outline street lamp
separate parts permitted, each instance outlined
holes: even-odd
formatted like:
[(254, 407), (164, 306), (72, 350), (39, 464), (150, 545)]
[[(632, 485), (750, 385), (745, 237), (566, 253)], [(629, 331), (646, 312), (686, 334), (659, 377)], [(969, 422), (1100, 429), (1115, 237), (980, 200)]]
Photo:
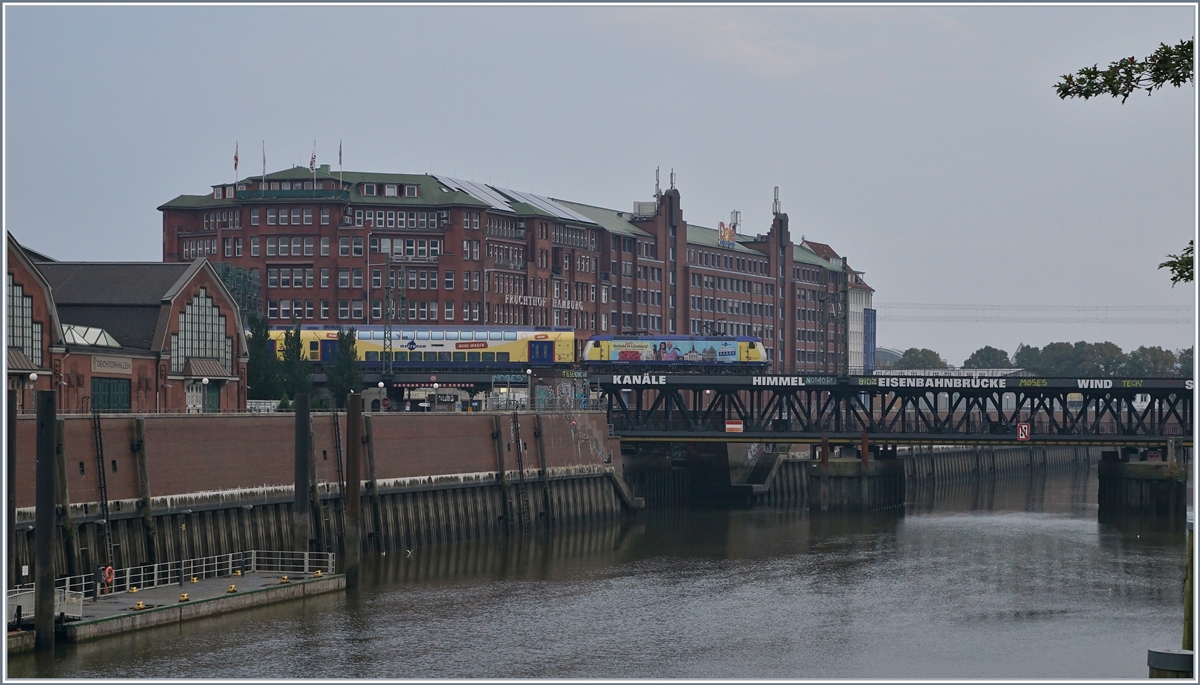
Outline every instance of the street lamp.
[(36, 381), (37, 381), (38, 375), (36, 372), (31, 372), (28, 377), (30, 382), (29, 384), (30, 396), (30, 400), (26, 407), (29, 408), (33, 406), (33, 394)]
[(202, 384), (206, 386), (210, 384), (209, 378), (205, 377), (206, 378), (202, 378)]
[(384, 382), (381, 381), (377, 383), (377, 387), (381, 389), (383, 389), (385, 385)]

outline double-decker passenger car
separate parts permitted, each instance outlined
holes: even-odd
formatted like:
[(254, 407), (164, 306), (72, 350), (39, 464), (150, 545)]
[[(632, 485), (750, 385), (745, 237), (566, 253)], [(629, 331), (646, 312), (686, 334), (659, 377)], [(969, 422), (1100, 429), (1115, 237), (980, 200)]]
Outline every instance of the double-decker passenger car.
[[(410, 324), (395, 324), (391, 331), (392, 362), (395, 369), (400, 372), (406, 367), (436, 366), (441, 367), (502, 367), (507, 364), (540, 366), (574, 363), (574, 330), (567, 328), (538, 328), (503, 326), (421, 326)], [(314, 362), (331, 362), (336, 355), (339, 326), (301, 326), (300, 333), (305, 358)], [(355, 326), (357, 359), (367, 367), (382, 366), (385, 357), (383, 325)], [(269, 332), (278, 352), (282, 352), (282, 342), (287, 329), (281, 328)]]

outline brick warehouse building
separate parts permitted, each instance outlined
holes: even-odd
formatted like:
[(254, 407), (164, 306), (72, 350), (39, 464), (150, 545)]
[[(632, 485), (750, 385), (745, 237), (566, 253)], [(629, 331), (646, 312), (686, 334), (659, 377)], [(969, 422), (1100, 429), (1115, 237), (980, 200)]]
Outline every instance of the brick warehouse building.
[(871, 288), (828, 245), (792, 241), (787, 215), (777, 210), (766, 233), (752, 237), (736, 234), (736, 226), (709, 228), (686, 223), (675, 185), (646, 202), (635, 202), (629, 213), (436, 175), (333, 172), (325, 164), (314, 171), (301, 166), (214, 187), (206, 195), (183, 195), (163, 204), (163, 260), (184, 263), (202, 257), (251, 270), (261, 283), (261, 306), (272, 323), (379, 324), (386, 313), (388, 262), (406, 269), (405, 293), (408, 321), (574, 327), (581, 346), (591, 334), (721, 334), (761, 336), (774, 372), (819, 372), (860, 371), (875, 349)]
[(59, 413), (106, 412), (187, 412), (244, 410), (246, 403), (245, 368), (248, 352), (241, 317), (229, 291), (206, 259), (185, 263), (108, 263), (58, 262), (25, 249), (8, 236), (7, 369), (9, 388), (18, 391), (18, 402), (24, 411), (32, 406), (32, 390), (56, 389)]

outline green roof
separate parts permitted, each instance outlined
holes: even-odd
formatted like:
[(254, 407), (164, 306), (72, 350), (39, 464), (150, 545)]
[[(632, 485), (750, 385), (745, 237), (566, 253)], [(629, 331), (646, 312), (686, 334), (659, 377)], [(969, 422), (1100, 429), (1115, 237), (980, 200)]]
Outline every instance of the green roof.
[(159, 210), (168, 209), (196, 209), (214, 207), (236, 207), (235, 201), (228, 198), (222, 199), (214, 199), (211, 193), (204, 195), (181, 195), (158, 207)]
[(831, 268), (830, 264), (806, 246), (793, 244), (793, 262), (804, 263), (819, 266), (827, 269)]
[(649, 237), (653, 235), (637, 227), (625, 219), (625, 214), (619, 211), (552, 198), (556, 202), (594, 221), (608, 232), (618, 235), (638, 237)]
[(746, 247), (740, 243), (735, 243), (735, 247), (731, 248), (719, 244), (719, 230), (700, 226), (689, 223), (687, 225), (687, 243), (707, 247), (731, 250), (735, 252), (750, 254), (758, 256), (764, 256), (763, 253)]

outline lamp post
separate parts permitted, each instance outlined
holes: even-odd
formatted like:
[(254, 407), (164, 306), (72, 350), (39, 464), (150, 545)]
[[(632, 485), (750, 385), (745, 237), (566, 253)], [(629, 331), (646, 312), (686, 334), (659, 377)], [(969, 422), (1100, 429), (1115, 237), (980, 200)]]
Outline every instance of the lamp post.
[(525, 372), (527, 376), (527, 389), (529, 408), (533, 410), (534, 404), (535, 390), (532, 378), (532, 374), (533, 372), (531, 368), (527, 368)]
[(35, 372), (31, 372), (28, 377), (30, 382), (28, 388), (29, 386), (31, 400), (29, 404), (25, 405), (28, 407), (32, 404), (32, 399), (35, 385), (39, 375)]
[(436, 407), (438, 402), (438, 392), (439, 384), (435, 382), (432, 386), (434, 393), (433, 401), (430, 405), (430, 411), (436, 411)]

